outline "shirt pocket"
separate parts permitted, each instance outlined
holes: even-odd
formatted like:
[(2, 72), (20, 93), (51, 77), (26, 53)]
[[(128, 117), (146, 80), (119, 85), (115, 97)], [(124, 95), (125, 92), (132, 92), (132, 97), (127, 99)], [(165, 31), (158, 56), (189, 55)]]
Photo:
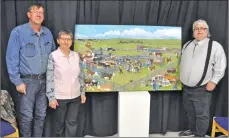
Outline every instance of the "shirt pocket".
[(25, 46), (24, 47), (24, 55), (27, 57), (34, 57), (36, 54), (35, 44), (31, 42), (24, 43)]
[(50, 54), (52, 51), (52, 41), (45, 41), (44, 44), (45, 52), (46, 54)]

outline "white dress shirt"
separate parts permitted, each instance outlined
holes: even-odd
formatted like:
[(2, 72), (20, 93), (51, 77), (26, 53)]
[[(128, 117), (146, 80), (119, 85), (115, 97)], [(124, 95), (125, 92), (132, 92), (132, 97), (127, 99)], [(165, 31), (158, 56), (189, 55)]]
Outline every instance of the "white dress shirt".
[[(183, 84), (192, 87), (196, 86), (197, 84), (200, 80), (203, 74), (204, 68), (204, 67), (206, 60), (208, 46), (209, 38), (199, 41), (194, 40), (193, 42), (192, 42), (184, 49), (188, 42), (185, 44), (182, 50), (182, 54), (180, 64), (180, 79)], [(226, 60), (226, 56), (224, 51), (222, 47), (218, 42), (214, 41), (213, 41), (212, 45), (212, 49), (210, 59), (206, 76), (201, 85), (204, 85), (210, 81), (215, 83), (216, 85), (221, 80), (225, 73), (226, 65), (227, 65)]]

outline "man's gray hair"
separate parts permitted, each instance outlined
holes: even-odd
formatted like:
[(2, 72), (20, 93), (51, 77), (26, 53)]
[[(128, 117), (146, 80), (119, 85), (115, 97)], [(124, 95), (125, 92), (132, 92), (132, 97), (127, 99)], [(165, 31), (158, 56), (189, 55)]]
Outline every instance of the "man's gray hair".
[(71, 37), (71, 39), (73, 39), (73, 35), (71, 31), (69, 30), (61, 30), (58, 34), (57, 38), (58, 38), (62, 37), (60, 36), (64, 34), (66, 35), (70, 35)]
[(196, 25), (198, 24), (202, 24), (203, 25), (207, 28), (208, 32), (208, 38), (211, 36), (208, 24), (207, 23), (205, 20), (199, 19), (200, 20), (196, 20), (193, 24), (193, 30), (194, 30)]

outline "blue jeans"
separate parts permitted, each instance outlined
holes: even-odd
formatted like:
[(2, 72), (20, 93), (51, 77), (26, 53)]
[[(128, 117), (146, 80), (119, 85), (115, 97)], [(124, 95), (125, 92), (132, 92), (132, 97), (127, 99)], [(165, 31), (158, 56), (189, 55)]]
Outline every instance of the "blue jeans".
[(23, 79), (24, 84), (25, 82), (26, 88), (26, 95), (24, 95), (18, 92), (19, 94), (20, 105), (19, 110), (19, 124), (21, 137), (32, 137), (30, 136), (37, 137), (42, 137), (43, 130), (44, 126), (44, 122), (46, 114), (47, 105), (46, 90), (46, 80), (44, 79)]

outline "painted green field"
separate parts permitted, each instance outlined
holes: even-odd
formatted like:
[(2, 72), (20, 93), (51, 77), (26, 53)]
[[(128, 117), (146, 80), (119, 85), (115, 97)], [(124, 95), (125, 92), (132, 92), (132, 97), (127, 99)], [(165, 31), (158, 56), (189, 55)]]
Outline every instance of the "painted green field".
[[(171, 58), (172, 62), (171, 63), (155, 64), (156, 71), (152, 72), (149, 71), (148, 67), (142, 67), (139, 72), (134, 72), (136, 73), (126, 71), (123, 66), (118, 66), (122, 69), (123, 73), (117, 72), (119, 71), (114, 72), (115, 75), (113, 76), (111, 80), (103, 80), (103, 83), (110, 84), (115, 84), (115, 88), (124, 87), (125, 85), (125, 91), (153, 91), (152, 84), (152, 82), (146, 85), (147, 86), (142, 86), (140, 82), (141, 82), (142, 79), (147, 78), (147, 80), (151, 80), (152, 79), (148, 76), (152, 76), (154, 77), (166, 73), (167, 69), (170, 68), (174, 68), (176, 69), (176, 73), (170, 73), (167, 75), (173, 76), (177, 76), (175, 77), (179, 78), (179, 70), (178, 63), (177, 65), (179, 59), (176, 57), (175, 52), (180, 50), (181, 48), (181, 41), (179, 40), (163, 40), (159, 39), (155, 40), (133, 39), (108, 39), (104, 40), (75, 40), (74, 45), (74, 50), (80, 53), (94, 49), (107, 48), (113, 48), (117, 50), (113, 51), (104, 51), (104, 54), (112, 53), (112, 56), (118, 57), (121, 56), (136, 56), (144, 54), (146, 54), (147, 57), (149, 52), (137, 51), (136, 49), (137, 45), (140, 45), (145, 47), (146, 48), (155, 48), (159, 49), (167, 47), (165, 48), (172, 49), (167, 52), (162, 53), (162, 57), (165, 59), (167, 58)], [(173, 84), (172, 84), (168, 86), (160, 87), (159, 88), (159, 85), (157, 90), (173, 90)], [(91, 87), (87, 87), (86, 90), (92, 92), (98, 92), (101, 90), (95, 86)], [(181, 86), (180, 82), (178, 82), (178, 90), (180, 90)], [(90, 44), (90, 48), (85, 45)], [(87, 72), (85, 71), (86, 76), (88, 76)], [(113, 89), (109, 91), (117, 91)], [(145, 60), (141, 61), (145, 62)], [(119, 42), (122, 41), (121, 43)], [(121, 50), (118, 49), (123, 49)]]

